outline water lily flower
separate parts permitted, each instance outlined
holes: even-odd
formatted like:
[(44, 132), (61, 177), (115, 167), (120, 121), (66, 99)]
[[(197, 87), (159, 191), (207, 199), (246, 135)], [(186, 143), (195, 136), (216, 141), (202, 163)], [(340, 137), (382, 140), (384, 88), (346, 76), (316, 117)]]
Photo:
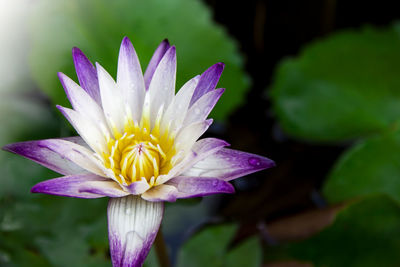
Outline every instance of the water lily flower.
[(32, 188), (31, 192), (82, 198), (110, 197), (107, 214), (110, 248), (113, 266), (141, 266), (145, 259), (154, 241), (162, 220), (165, 201), (173, 202), (177, 199), (203, 196), (219, 193), (233, 193), (234, 189), (229, 181), (256, 171), (271, 167), (275, 164), (269, 159), (256, 155), (226, 148), (227, 142), (214, 138), (199, 139), (212, 123), (207, 117), (225, 89), (215, 89), (224, 67), (222, 63), (214, 64), (202, 74), (190, 80), (175, 94), (176, 66), (176, 49), (165, 40), (157, 48), (143, 76), (137, 55), (129, 39), (125, 37), (122, 42), (118, 60), (117, 81), (98, 63), (94, 66), (78, 48), (73, 48), (73, 58), (80, 86), (61, 72), (58, 75), (73, 109), (57, 106), (78, 133), (80, 137), (74, 137), (23, 142), (6, 145), (4, 149), (23, 156), (63, 175), (62, 177), (44, 181), (37, 184)]

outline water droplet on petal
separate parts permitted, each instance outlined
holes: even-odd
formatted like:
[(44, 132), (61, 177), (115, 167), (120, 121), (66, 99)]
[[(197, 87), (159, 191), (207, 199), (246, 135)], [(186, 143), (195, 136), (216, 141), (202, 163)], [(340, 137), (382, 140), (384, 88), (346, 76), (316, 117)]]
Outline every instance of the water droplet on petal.
[(131, 208), (127, 208), (125, 211), (126, 215), (130, 215), (131, 213)]
[(260, 159), (254, 157), (250, 157), (248, 160), (248, 162), (250, 165), (255, 167), (256, 166), (260, 166), (261, 163)]
[(212, 184), (213, 187), (217, 187), (219, 185), (219, 181), (217, 179), (213, 181)]

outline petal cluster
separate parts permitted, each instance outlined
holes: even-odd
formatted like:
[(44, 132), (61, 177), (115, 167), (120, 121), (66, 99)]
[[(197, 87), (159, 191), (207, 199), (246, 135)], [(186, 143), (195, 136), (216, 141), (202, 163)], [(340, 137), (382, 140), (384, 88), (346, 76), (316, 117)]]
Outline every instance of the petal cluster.
[(275, 162), (260, 156), (226, 148), (227, 142), (214, 138), (199, 139), (212, 123), (207, 117), (223, 93), (225, 89), (215, 89), (224, 67), (221, 62), (212, 66), (203, 73), (190, 80), (175, 94), (176, 67), (176, 49), (165, 40), (157, 48), (144, 74), (133, 46), (128, 38), (123, 38), (118, 59), (117, 81), (97, 62), (94, 66), (78, 48), (73, 48), (73, 59), (79, 81), (79, 85), (61, 72), (58, 75), (73, 109), (57, 106), (80, 136), (74, 137), (23, 142), (7, 145), (4, 149), (23, 156), (63, 175), (62, 177), (41, 182), (32, 188), (31, 192), (83, 198), (111, 197), (108, 208), (108, 224), (110, 247), (113, 266), (142, 266), (145, 259), (155, 238), (163, 216), (163, 201), (174, 201), (179, 198), (187, 198), (220, 193), (231, 193), (235, 191), (229, 181), (256, 171), (272, 167)]
[(78, 48), (73, 48), (73, 58), (79, 82), (78, 84), (62, 73), (58, 75), (73, 109), (57, 106), (62, 113), (77, 131), (80, 137), (23, 142), (7, 145), (5, 149), (24, 156), (64, 175), (63, 177), (41, 182), (32, 188), (32, 192), (36, 192), (84, 198), (93, 198), (105, 196), (114, 197), (137, 195), (148, 201), (174, 201), (178, 198), (185, 198), (220, 193), (231, 193), (235, 190), (228, 181), (247, 174), (273, 166), (273, 161), (260, 156), (225, 148), (229, 144), (222, 140), (211, 138), (199, 139), (212, 123), (207, 117), (225, 89), (215, 89), (224, 67), (221, 62), (212, 66), (203, 73), (190, 80), (175, 94), (176, 69), (176, 49), (165, 40), (157, 48), (144, 74), (133, 46), (126, 36), (122, 42), (118, 60), (117, 81), (99, 64), (93, 65)]

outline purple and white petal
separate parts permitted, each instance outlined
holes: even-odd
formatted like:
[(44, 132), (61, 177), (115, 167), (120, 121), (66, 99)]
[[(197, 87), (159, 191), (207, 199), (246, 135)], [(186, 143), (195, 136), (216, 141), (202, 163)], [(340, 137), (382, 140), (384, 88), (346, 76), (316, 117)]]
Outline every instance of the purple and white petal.
[(59, 153), (49, 148), (42, 143), (48, 141), (52, 139), (43, 140), (22, 142), (17, 143), (9, 144), (3, 147), (4, 150), (20, 155), (44, 166), (56, 172), (60, 173), (64, 175), (70, 175), (82, 173), (86, 172), (83, 168), (79, 166)]
[(137, 196), (130, 195), (122, 198), (110, 198), (107, 211), (108, 219), (108, 226), (110, 249), (113, 267), (135, 267), (142, 266), (145, 259), (155, 239), (162, 220), (164, 207), (162, 202), (152, 202), (146, 201)]
[(101, 106), (101, 102), (97, 74), (97, 72), (93, 65), (83, 53), (79, 48), (74, 47), (72, 51), (74, 63), (79, 82), (81, 86), (92, 98), (97, 104)]
[(122, 95), (128, 106), (132, 117), (135, 122), (139, 122), (141, 117), (142, 108), (145, 90), (144, 80), (141, 68), (138, 57), (132, 44), (129, 38), (125, 37), (122, 42), (121, 45), (118, 62), (117, 83), (119, 89), (122, 93)]
[(194, 165), (188, 170), (181, 175), (184, 176), (213, 177), (227, 181), (258, 171), (275, 166), (274, 161), (258, 155), (235, 150), (224, 148), (200, 161)]
[(148, 89), (150, 108), (150, 121), (152, 127), (159, 112), (161, 107), (167, 108), (175, 94), (176, 68), (176, 50), (174, 46), (171, 46), (167, 51), (164, 56), (159, 63), (155, 71), (151, 81)]
[(100, 155), (104, 152), (108, 152), (107, 141), (108, 136), (109, 138), (108, 129), (100, 129), (101, 125), (96, 124), (84, 116), (80, 114), (74, 110), (57, 105), (57, 107), (70, 123), (78, 133), (92, 149)]
[(200, 140), (199, 140), (193, 145), (190, 153), (175, 166), (171, 169), (167, 175), (162, 175), (157, 178), (156, 184), (162, 184), (174, 177), (179, 175), (192, 167), (193, 165), (202, 160), (210, 155), (215, 154), (219, 150), (226, 146), (230, 144), (223, 140), (215, 138), (205, 138)]
[(192, 105), (188, 111), (184, 121), (183, 125), (188, 125), (194, 122), (199, 121), (205, 120), (212, 110), (225, 90), (226, 89), (220, 88), (219, 89), (213, 90), (205, 94)]
[(177, 201), (176, 200), (178, 193), (177, 189), (174, 186), (170, 185), (163, 184), (151, 188), (151, 189), (142, 194), (141, 197), (145, 200), (152, 202), (155, 202), (164, 201), (172, 202)]
[(214, 65), (213, 65), (202, 74), (198, 85), (197, 86), (190, 103), (190, 107), (191, 106), (202, 96), (215, 88), (218, 82), (224, 68), (224, 64), (222, 63), (218, 63)]
[(100, 92), (104, 114), (112, 133), (115, 135), (118, 133), (121, 134), (123, 133), (124, 125), (126, 119), (127, 113), (127, 107), (120, 88), (119, 88), (114, 80), (111, 76), (100, 64), (96, 63), (100, 88)]
[(181, 129), (178, 133), (175, 140), (176, 149), (179, 151), (184, 151), (184, 153), (186, 153), (190, 150), (193, 145), (204, 133), (209, 127), (212, 123), (213, 121), (212, 119), (208, 119), (208, 120), (193, 123)]
[(170, 133), (174, 133), (176, 131), (181, 127), (184, 120), (186, 116), (191, 98), (196, 87), (198, 83), (200, 76), (196, 76), (184, 84), (173, 99), (166, 111), (163, 117), (161, 125), (161, 129), (167, 130), (167, 126)]
[(153, 76), (156, 69), (159, 63), (165, 54), (166, 52), (170, 47), (170, 45), (167, 39), (166, 39), (161, 42), (161, 43), (157, 48), (154, 53), (148, 65), (144, 75), (145, 86), (146, 90), (148, 89)]
[(36, 141), (39, 147), (44, 150), (48, 150), (52, 151), (65, 159), (74, 163), (80, 167), (92, 173), (96, 174), (100, 176), (106, 176), (103, 170), (102, 163), (94, 155), (94, 153), (85, 147), (79, 145), (65, 140), (59, 139), (49, 139), (45, 140)]
[(110, 197), (120, 197), (128, 195), (129, 193), (122, 190), (122, 188), (114, 181), (110, 179), (98, 176), (94, 174), (89, 173), (87, 174), (80, 174), (61, 177), (44, 181), (37, 184), (31, 189), (31, 193), (41, 193), (62, 196), (81, 198), (98, 198), (107, 196)]
[(139, 181), (134, 182), (132, 183), (128, 186), (124, 186), (129, 193), (133, 195), (138, 195), (143, 193), (150, 189), (150, 186), (146, 179), (143, 176), (142, 179)]
[(67, 96), (74, 110), (93, 121), (95, 124), (100, 125), (106, 126), (106, 122), (105, 120), (103, 111), (99, 105), (77, 84), (74, 81), (64, 74), (59, 72), (58, 75), (61, 82), (65, 90)]
[(178, 191), (177, 198), (185, 198), (198, 197), (221, 193), (234, 193), (235, 191), (233, 186), (229, 182), (221, 180), (217, 178), (201, 177), (193, 177), (179, 176), (170, 180), (165, 184), (171, 185), (177, 188)]
[(58, 138), (60, 139), (71, 142), (73, 143), (87, 148), (90, 149), (90, 148), (87, 144), (83, 139), (82, 137), (78, 136), (71, 136), (73, 137), (68, 137)]

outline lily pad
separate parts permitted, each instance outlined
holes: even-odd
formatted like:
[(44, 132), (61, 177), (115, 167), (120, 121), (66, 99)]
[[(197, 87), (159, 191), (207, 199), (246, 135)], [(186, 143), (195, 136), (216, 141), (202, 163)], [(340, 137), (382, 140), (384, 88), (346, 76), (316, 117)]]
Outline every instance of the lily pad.
[(338, 213), (336, 219), (332, 225), (310, 239), (301, 242), (269, 248), (265, 251), (267, 260), (300, 260), (306, 262), (312, 262), (316, 267), (321, 266), (327, 267), (342, 266), (366, 267), (385, 266), (397, 266), (400, 261), (400, 255), (398, 252), (400, 248), (400, 208), (398, 203), (385, 196), (374, 196), (352, 204)]
[(172, 44), (176, 44), (178, 60), (177, 88), (196, 75), (201, 73), (210, 66), (218, 62), (224, 62), (226, 67), (218, 87), (228, 88), (221, 100), (210, 117), (222, 120), (237, 106), (243, 101), (245, 92), (249, 85), (249, 79), (242, 70), (243, 62), (236, 44), (227, 34), (223, 28), (212, 21), (211, 13), (201, 1), (195, 0), (175, 0), (167, 1), (159, 0), (135, 1), (123, 0), (112, 1), (102, 0), (43, 0), (36, 6), (32, 22), (32, 51), (30, 59), (30, 63), (33, 76), (40, 88), (50, 96), (53, 101), (58, 104), (67, 105), (67, 100), (56, 74), (59, 70), (71, 77), (76, 77), (71, 56), (71, 49), (75, 46), (83, 50), (92, 61), (99, 61), (113, 76), (116, 72), (117, 61), (119, 46), (124, 35), (131, 38), (142, 64), (143, 71), (156, 47), (163, 39), (168, 38)]
[(201, 266), (220, 267), (225, 266), (236, 267), (243, 266), (256, 267), (260, 266), (262, 258), (261, 248), (259, 242), (254, 238), (249, 239), (229, 251), (228, 246), (233, 236), (237, 226), (231, 225), (219, 225), (217, 226), (210, 226), (195, 235), (184, 244), (178, 255), (177, 267), (190, 266), (194, 267)]
[(336, 164), (328, 177), (323, 189), (325, 197), (332, 203), (346, 200), (357, 197), (380, 193), (388, 194), (394, 199), (400, 202), (400, 130), (397, 129), (375, 137), (372, 137), (362, 141), (347, 151)]
[(400, 117), (400, 81), (398, 73), (400, 66), (400, 24), (396, 24), (391, 27), (382, 29), (366, 27), (361, 30), (349, 30), (338, 32), (326, 38), (317, 40), (305, 47), (298, 57), (287, 59), (281, 62), (277, 70), (271, 93), (275, 112), (283, 129), (290, 135), (307, 141), (322, 142), (340, 141), (362, 137), (381, 131)]

